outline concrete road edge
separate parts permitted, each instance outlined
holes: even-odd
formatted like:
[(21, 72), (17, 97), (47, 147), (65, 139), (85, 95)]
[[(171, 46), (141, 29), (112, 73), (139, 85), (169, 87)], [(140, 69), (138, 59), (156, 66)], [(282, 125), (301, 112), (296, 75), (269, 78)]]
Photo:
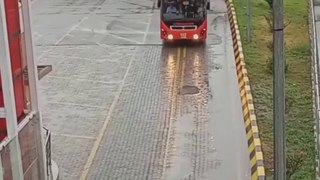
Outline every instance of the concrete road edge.
[(232, 0), (225, 0), (227, 7), (227, 11), (230, 25), (235, 57), (237, 73), (240, 91), (243, 112), (247, 138), (248, 140), (248, 145), (250, 153), (251, 175), (252, 180), (266, 180), (263, 155), (256, 117), (254, 109), (253, 101), (253, 97), (252, 95), (246, 68), (245, 65), (244, 55), (241, 41), (239, 28), (237, 22), (236, 14), (234, 6)]

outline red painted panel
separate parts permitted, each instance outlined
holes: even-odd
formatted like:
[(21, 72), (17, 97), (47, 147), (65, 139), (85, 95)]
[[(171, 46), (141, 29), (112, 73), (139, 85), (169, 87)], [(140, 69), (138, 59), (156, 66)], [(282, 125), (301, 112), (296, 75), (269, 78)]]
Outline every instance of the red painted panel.
[[(23, 79), (22, 74), (24, 67), (22, 67), (21, 44), (20, 20), (19, 11), (18, 0), (5, 0), (5, 6), (6, 14), (7, 26), (9, 41), (9, 47), (12, 70), (13, 74), (13, 78), (14, 92), (16, 104), (17, 116), (18, 118), (24, 115), (24, 103), (25, 105), (24, 96), (24, 83)], [(0, 141), (7, 135), (5, 119), (0, 119)], [(3, 98), (3, 94), (1, 84), (0, 86), (0, 107), (4, 107)], [(1, 75), (0, 78), (1, 80)]]

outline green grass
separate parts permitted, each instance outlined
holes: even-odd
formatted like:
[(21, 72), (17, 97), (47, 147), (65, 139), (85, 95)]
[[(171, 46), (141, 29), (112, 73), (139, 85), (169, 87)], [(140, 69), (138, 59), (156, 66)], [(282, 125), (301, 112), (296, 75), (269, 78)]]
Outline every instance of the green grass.
[[(293, 180), (308, 180), (315, 179), (315, 146), (314, 142), (312, 102), (310, 58), (310, 44), (308, 32), (308, 0), (289, 0), (285, 2), (285, 21), (288, 25), (285, 31), (287, 72), (286, 75), (286, 124), (287, 146), (287, 162), (288, 176)], [(270, 15), (270, 6), (263, 0), (258, 0), (252, 1), (253, 5), (253, 40), (250, 44), (246, 43), (246, 0), (235, 0), (234, 2), (240, 27), (242, 40), (244, 47), (245, 55), (245, 59), (247, 66), (254, 97), (256, 111), (266, 166), (266, 173), (269, 178), (273, 177), (273, 114), (272, 73), (270, 61), (272, 57), (272, 51), (266, 46), (272, 42), (272, 33), (265, 17)]]

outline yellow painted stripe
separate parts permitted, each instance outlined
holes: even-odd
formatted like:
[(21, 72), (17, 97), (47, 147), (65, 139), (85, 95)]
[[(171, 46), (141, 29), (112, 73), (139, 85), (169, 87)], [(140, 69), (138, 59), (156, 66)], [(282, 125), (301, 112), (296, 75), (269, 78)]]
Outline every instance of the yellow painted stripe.
[[(254, 114), (250, 115), (251, 122), (252, 121), (256, 121), (256, 116), (257, 115)], [(252, 110), (254, 110), (253, 108)]]
[(257, 162), (257, 161), (255, 157), (253, 157), (250, 161), (250, 163), (253, 167)]
[(246, 115), (249, 111), (248, 107), (247, 109), (246, 107), (243, 111), (244, 115)]
[[(248, 108), (252, 110), (253, 108), (254, 110), (254, 105), (252, 104), (248, 104)], [(247, 96), (248, 96), (248, 95), (247, 94)]]
[(265, 171), (264, 167), (258, 166), (257, 171), (260, 176), (264, 176), (265, 175)]
[(164, 174), (168, 161), (167, 163), (167, 159), (169, 152), (169, 147), (170, 135), (172, 127), (172, 118), (174, 118), (177, 111), (176, 110), (177, 99), (175, 94), (176, 92), (176, 88), (177, 78), (179, 75), (180, 66), (181, 48), (179, 47), (177, 51), (176, 67), (175, 70), (176, 70), (174, 75), (172, 88), (171, 93), (172, 103), (170, 109), (169, 122), (168, 133), (169, 135), (167, 136), (164, 153), (164, 159), (163, 172)]
[(256, 152), (256, 156), (257, 160), (262, 160), (263, 158), (263, 153), (261, 152)]
[(254, 145), (257, 146), (261, 146), (261, 143), (259, 139), (255, 138), (254, 139)]
[[(243, 71), (241, 71), (245, 74), (247, 74), (247, 69), (243, 68)], [(241, 64), (241, 65), (244, 66), (246, 64), (242, 64), (243, 63), (244, 63), (242, 60)], [(248, 78), (247, 78), (243, 80), (248, 80)]]
[(183, 58), (185, 58), (187, 54), (187, 48), (185, 46), (183, 49)]
[(244, 89), (243, 88), (240, 92), (240, 96), (242, 97), (245, 96), (246, 93)]
[[(248, 104), (248, 101), (252, 101), (253, 97), (251, 93), (251, 89), (249, 83), (248, 72), (245, 66), (246, 66), (244, 59), (243, 49), (240, 34), (239, 28), (236, 16), (236, 12), (232, 0), (225, 0), (228, 8), (228, 15), (231, 28), (232, 32), (232, 38), (234, 47), (235, 61), (237, 65), (236, 67), (238, 78), (238, 82), (240, 89), (240, 93), (243, 110), (243, 114), (246, 115), (250, 111), (254, 111), (254, 104)], [(250, 161), (251, 166), (252, 170), (251, 179), (256, 180), (261, 176), (265, 176), (265, 171), (264, 167), (257, 167), (257, 170), (253, 170), (253, 166), (257, 165), (257, 160), (263, 160), (263, 152), (256, 152), (254, 156)], [(248, 140), (253, 137), (253, 133), (258, 133), (258, 126), (252, 125), (251, 121), (256, 121), (256, 117), (254, 113), (248, 117), (248, 118), (244, 119), (246, 127), (250, 126), (251, 130), (248, 131), (246, 135)], [(248, 145), (250, 152), (255, 151), (257, 146), (261, 146), (261, 141), (259, 137), (253, 139), (252, 143)]]
[(250, 139), (253, 135), (252, 131), (250, 130), (247, 134), (247, 138)]
[(250, 123), (252, 122), (250, 120), (246, 120), (245, 123), (245, 127), (250, 126), (248, 125), (252, 125)]
[[(243, 105), (247, 104), (247, 99), (245, 98), (242, 99), (242, 103)], [(244, 115), (245, 115), (245, 114), (244, 113)]]
[[(243, 80), (247, 82), (249, 81), (248, 77), (245, 77), (244, 75)], [(243, 72), (247, 70), (243, 69), (242, 68), (242, 72), (245, 76), (247, 73), (248, 72)]]
[(253, 175), (252, 173), (252, 178), (250, 179), (254, 180), (257, 180), (258, 178), (258, 172), (256, 170)]
[(255, 147), (253, 143), (252, 142), (249, 146), (249, 152), (251, 152), (255, 150)]
[(179, 47), (177, 53), (177, 60), (176, 67), (177, 65), (175, 76), (173, 82), (173, 90), (172, 95), (173, 101), (171, 106), (170, 115), (169, 129), (168, 130), (169, 136), (167, 137), (165, 151), (164, 159), (165, 161), (163, 167), (163, 173), (162, 175), (163, 177), (168, 164), (171, 162), (167, 162), (168, 156), (170, 151), (169, 151), (172, 144), (170, 141), (172, 130), (173, 124), (172, 126), (173, 120), (180, 116), (179, 113), (180, 113), (180, 109), (181, 97), (177, 95), (180, 88), (181, 89), (183, 85), (183, 80), (184, 74), (185, 64), (181, 57), (182, 54), (182, 57), (186, 57), (186, 47), (182, 49), (182, 48)]
[(239, 83), (240, 87), (246, 84), (245, 83), (243, 80), (240, 80), (240, 85)]
[(256, 126), (252, 126), (252, 129), (253, 133), (258, 133), (258, 127)]
[[(246, 97), (248, 100), (252, 100), (253, 98), (251, 93), (248, 93), (247, 92)], [(249, 88), (247, 84), (245, 87), (246, 91), (251, 91), (250, 86)], [(251, 107), (250, 106), (250, 108), (251, 108)]]

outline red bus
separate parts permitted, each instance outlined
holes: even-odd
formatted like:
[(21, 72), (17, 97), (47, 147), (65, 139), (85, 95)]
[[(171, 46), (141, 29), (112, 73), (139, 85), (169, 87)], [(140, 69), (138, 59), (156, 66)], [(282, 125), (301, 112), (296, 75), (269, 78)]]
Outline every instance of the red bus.
[(160, 24), (161, 32), (161, 40), (167, 41), (182, 40), (182, 39), (195, 41), (204, 40), (207, 38), (207, 12), (210, 8), (210, 0), (158, 0), (158, 6), (160, 9), (161, 26)]

